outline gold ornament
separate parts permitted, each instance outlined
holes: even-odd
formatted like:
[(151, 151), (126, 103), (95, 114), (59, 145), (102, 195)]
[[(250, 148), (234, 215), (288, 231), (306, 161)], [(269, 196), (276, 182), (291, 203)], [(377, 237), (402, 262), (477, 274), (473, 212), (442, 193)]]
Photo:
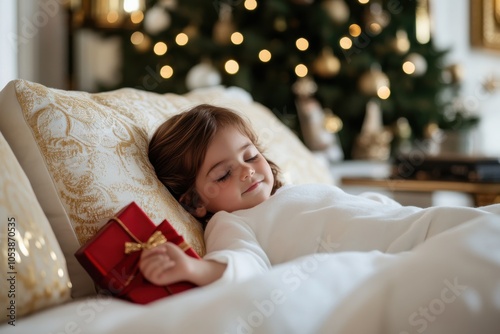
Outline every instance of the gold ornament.
[(274, 22), (274, 29), (279, 32), (284, 32), (287, 28), (288, 26), (285, 18), (283, 17), (277, 17)]
[(339, 25), (345, 23), (349, 19), (350, 15), (350, 11), (347, 5), (344, 0), (325, 0), (321, 3), (323, 8), (334, 23)]
[(313, 96), (317, 89), (317, 84), (308, 76), (298, 79), (292, 86), (293, 91), (297, 97), (295, 101), (298, 116), (299, 116), (300, 127), (304, 142), (308, 148), (314, 151), (321, 151), (328, 160), (333, 161), (343, 160), (343, 153), (336, 137), (336, 132), (340, 130), (343, 122), (328, 109), (323, 110), (319, 102)]
[(365, 21), (367, 26), (368, 26), (372, 24), (376, 24), (382, 28), (384, 28), (390, 23), (391, 17), (387, 11), (383, 10), (383, 9), (380, 3), (372, 3), (368, 8), (368, 9), (365, 15)]
[(313, 72), (322, 77), (327, 78), (335, 76), (339, 71), (341, 66), (340, 61), (333, 53), (332, 49), (328, 47), (324, 47), (320, 55), (312, 64)]
[(404, 54), (408, 52), (410, 48), (410, 42), (408, 38), (407, 32), (403, 30), (399, 30), (396, 32), (396, 36), (392, 44), (393, 49), (398, 53), (400, 54)]
[(235, 32), (235, 26), (232, 20), (232, 10), (230, 6), (226, 4), (222, 4), (220, 8), (219, 19), (215, 24), (213, 28), (213, 38), (216, 43), (220, 45), (225, 45), (229, 44), (231, 39), (231, 35)]
[(359, 80), (358, 84), (360, 91), (366, 95), (374, 96), (378, 95), (380, 89), (385, 87), (389, 88), (390, 84), (389, 79), (386, 74), (381, 71), (379, 65), (373, 65), (370, 70), (364, 73)]
[(382, 125), (382, 115), (379, 104), (374, 99), (367, 104), (365, 116), (360, 134), (357, 136), (353, 150), (352, 155), (354, 159), (381, 160), (387, 160), (390, 156), (390, 146), (393, 136), (392, 132)]
[(199, 32), (197, 25), (191, 24), (189, 25), (183, 29), (183, 32), (190, 38), (192, 38), (198, 36)]
[(490, 75), (489, 77), (485, 79), (482, 85), (484, 90), (489, 93), (493, 93), (498, 90), (500, 91), (500, 79), (494, 76), (495, 75)]

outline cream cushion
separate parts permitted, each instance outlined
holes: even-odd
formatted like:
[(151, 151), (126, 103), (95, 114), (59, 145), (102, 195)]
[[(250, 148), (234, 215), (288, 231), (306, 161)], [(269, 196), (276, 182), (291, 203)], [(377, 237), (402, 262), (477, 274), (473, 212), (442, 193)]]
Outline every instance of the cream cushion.
[(330, 182), (328, 171), (315, 162), (311, 154), (291, 131), (279, 122), (270, 110), (256, 103), (241, 89), (217, 87), (195, 91), (185, 95), (159, 94), (128, 88), (110, 92), (91, 94), (83, 92), (57, 90), (24, 80), (16, 80), (9, 83), (0, 94), (0, 127), (26, 173), (50, 222), (66, 258), (73, 287), (72, 296), (77, 297), (95, 292), (92, 282), (74, 258), (74, 252), (84, 243), (117, 211), (132, 201), (136, 201), (156, 224), (167, 218), (200, 255), (204, 254), (203, 232), (201, 225), (178, 204), (158, 180), (147, 157), (147, 148), (149, 140), (158, 126), (167, 118), (200, 103), (212, 103), (226, 106), (244, 113), (257, 128), (264, 144), (268, 144), (267, 156), (283, 168), (286, 181), (295, 183), (312, 182)]
[(71, 286), (64, 257), (48, 221), (38, 202), (31, 186), (26, 176), (2, 134), (0, 132), (0, 159), (2, 166), (0, 173), (0, 224), (1, 228), (0, 255), (0, 280), (0, 309), (1, 322), (10, 321), (15, 325), (18, 318), (42, 308), (64, 302), (70, 298), (70, 290)]

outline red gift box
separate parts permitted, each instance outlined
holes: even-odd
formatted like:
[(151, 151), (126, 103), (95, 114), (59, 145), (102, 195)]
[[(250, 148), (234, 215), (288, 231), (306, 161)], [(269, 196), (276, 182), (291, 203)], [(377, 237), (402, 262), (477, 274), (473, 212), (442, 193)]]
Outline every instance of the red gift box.
[(157, 286), (145, 279), (139, 269), (140, 250), (166, 241), (175, 243), (189, 255), (194, 258), (200, 258), (195, 252), (166, 220), (156, 227), (148, 216), (136, 203), (132, 203), (123, 209), (97, 232), (92, 238), (75, 253), (77, 259), (95, 281), (98, 286), (116, 296), (136, 303), (145, 304), (161, 298), (182, 292), (195, 287), (191, 282), (180, 282), (164, 286)]

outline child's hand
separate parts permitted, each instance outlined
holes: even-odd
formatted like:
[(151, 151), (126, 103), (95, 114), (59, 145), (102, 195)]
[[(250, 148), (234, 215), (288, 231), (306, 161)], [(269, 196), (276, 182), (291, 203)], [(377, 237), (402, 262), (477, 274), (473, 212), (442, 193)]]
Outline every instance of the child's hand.
[(207, 260), (193, 258), (184, 253), (181, 248), (171, 242), (167, 242), (151, 249), (142, 251), (139, 267), (145, 278), (154, 284), (159, 285), (166, 285), (181, 281), (189, 281), (199, 286), (203, 286), (213, 282), (221, 277), (226, 268), (226, 264)]
[(167, 242), (151, 249), (143, 250), (140, 258), (139, 267), (145, 278), (154, 284), (159, 285), (166, 285), (181, 281), (188, 280), (190, 275), (189, 271), (190, 257), (182, 251), (182, 249), (176, 245), (170, 242)]

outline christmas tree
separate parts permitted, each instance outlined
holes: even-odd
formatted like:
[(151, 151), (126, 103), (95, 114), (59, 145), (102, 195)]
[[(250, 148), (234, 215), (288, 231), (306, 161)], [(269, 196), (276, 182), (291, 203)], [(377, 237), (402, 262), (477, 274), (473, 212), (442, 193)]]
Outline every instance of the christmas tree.
[[(314, 97), (325, 110), (329, 121), (335, 120), (333, 131), (337, 131), (346, 158), (350, 158), (365, 119), (368, 105), (375, 101), (380, 110), (381, 122), (395, 138), (424, 139), (432, 129), (461, 128), (477, 121), (464, 115), (455, 101), (459, 88), (459, 72), (457, 66), (446, 66), (444, 60), (447, 50), (438, 50), (433, 46), (427, 0), (267, 0), (263, 1), (247, 0), (147, 0), (138, 17), (131, 16), (134, 24), (126, 24), (110, 33), (121, 34), (123, 41), (123, 66), (121, 87), (134, 87), (163, 93), (167, 92), (182, 93), (194, 88), (220, 84), (227, 86), (235, 85), (247, 90), (255, 100), (270, 108), (288, 126), (301, 135), (299, 118), (300, 106), (297, 102), (307, 87), (315, 86), (304, 94)], [(302, 86), (293, 85), (307, 79), (308, 85), (302, 82)], [(406, 124), (403, 130), (395, 124)]]

